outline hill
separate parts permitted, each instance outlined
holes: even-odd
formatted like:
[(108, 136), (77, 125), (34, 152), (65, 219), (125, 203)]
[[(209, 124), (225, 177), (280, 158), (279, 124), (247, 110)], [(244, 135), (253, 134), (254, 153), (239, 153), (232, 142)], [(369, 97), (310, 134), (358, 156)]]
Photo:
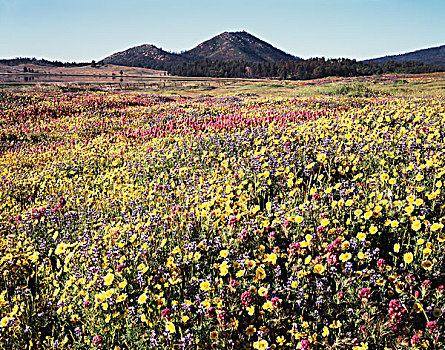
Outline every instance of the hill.
[(244, 31), (239, 32), (225, 32), (205, 41), (194, 48), (183, 53), (182, 56), (186, 58), (190, 61), (208, 60), (217, 60), (226, 61), (233, 60), (251, 62), (277, 62), (281, 60), (287, 61), (297, 58), (274, 47), (270, 44)]
[(206, 60), (233, 61), (260, 62), (278, 62), (282, 60), (287, 61), (292, 60), (297, 58), (278, 49), (266, 42), (244, 31), (239, 32), (225, 32), (216, 36), (181, 54), (171, 53), (163, 50), (153, 45), (147, 44), (130, 48), (124, 51), (113, 54), (103, 60), (104, 63), (109, 64), (144, 67), (156, 69), (169, 69), (183, 63), (187, 63)]
[(397, 55), (386, 56), (365, 61), (369, 62), (374, 62), (379, 64), (384, 63), (391, 61), (398, 62), (398, 63), (410, 61), (421, 62), (426, 64), (438, 66), (445, 67), (445, 45), (441, 46), (418, 50), (415, 51)]
[(121, 52), (116, 53), (107, 57), (102, 61), (106, 64), (110, 64), (128, 66), (145, 67), (155, 69), (166, 69), (170, 67), (188, 61), (179, 54), (170, 53), (150, 44), (145, 44), (139, 46), (133, 47)]

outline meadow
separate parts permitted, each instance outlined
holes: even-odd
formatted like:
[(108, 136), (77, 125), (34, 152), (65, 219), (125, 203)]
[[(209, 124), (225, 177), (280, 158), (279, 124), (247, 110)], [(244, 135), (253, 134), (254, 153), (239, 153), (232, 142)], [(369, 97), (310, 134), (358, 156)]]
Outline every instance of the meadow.
[(440, 93), (394, 95), (389, 89), (358, 85), (319, 87), (295, 97), (280, 93), (288, 86), (240, 87), (237, 93), (214, 96), (178, 93), (162, 96), (146, 92), (105, 91), (11, 90), (0, 93), (0, 349), (333, 349), (444, 349), (445, 205), (445, 98)]

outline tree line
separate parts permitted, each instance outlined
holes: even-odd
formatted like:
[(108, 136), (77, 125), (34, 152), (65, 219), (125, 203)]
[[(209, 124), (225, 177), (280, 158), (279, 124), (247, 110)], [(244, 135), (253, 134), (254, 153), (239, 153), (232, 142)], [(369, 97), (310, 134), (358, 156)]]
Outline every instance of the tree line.
[(0, 64), (10, 66), (14, 66), (24, 64), (32, 64), (45, 66), (62, 67), (79, 67), (83, 66), (88, 65), (88, 63), (74, 62), (70, 62), (52, 61), (44, 59), (28, 58), (20, 57), (12, 59), (0, 59)]
[(331, 76), (345, 77), (375, 75), (394, 73), (404, 74), (427, 73), (445, 71), (445, 67), (440, 67), (412, 61), (408, 62), (396, 62), (392, 61), (379, 64), (373, 62), (357, 61), (353, 59), (339, 58), (341, 59), (327, 59), (323, 58), (313, 58), (306, 60), (297, 60), (274, 62), (257, 62), (235, 61), (206, 60), (180, 64), (169, 68), (168, 72), (172, 75), (196, 77), (214, 77), (237, 78), (261, 78), (265, 77), (292, 80), (301, 80), (316, 79)]

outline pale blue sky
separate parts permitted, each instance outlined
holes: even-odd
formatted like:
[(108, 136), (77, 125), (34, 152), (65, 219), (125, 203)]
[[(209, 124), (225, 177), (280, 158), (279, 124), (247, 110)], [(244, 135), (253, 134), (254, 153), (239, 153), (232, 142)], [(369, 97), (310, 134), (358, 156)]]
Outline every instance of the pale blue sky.
[(166, 50), (177, 51), (190, 49), (199, 43), (224, 31), (245, 30), (287, 52), (305, 58), (319, 56), (363, 59), (404, 52), (445, 44), (445, 0), (276, 0), (272, 1), (250, 0), (185, 0), (179, 1), (167, 0), (0, 0), (0, 58), (31, 57), (54, 59), (65, 61), (84, 61), (99, 60), (115, 52), (146, 43), (153, 44)]

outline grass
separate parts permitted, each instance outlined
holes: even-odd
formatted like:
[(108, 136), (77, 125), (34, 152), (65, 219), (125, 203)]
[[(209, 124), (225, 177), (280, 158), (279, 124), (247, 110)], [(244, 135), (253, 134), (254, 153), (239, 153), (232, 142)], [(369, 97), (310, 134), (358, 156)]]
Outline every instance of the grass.
[[(103, 90), (122, 90), (176, 96), (195, 98), (201, 98), (211, 91), (213, 96), (232, 96), (238, 94), (244, 95), (252, 93), (261, 97), (313, 97), (323, 95), (357, 97), (366, 97), (378, 95), (405, 96), (445, 96), (445, 73), (438, 73), (434, 74), (404, 75), (393, 75), (369, 77), (347, 78), (330, 77), (318, 80), (302, 81), (281, 81), (268, 79), (244, 81), (235, 80), (229, 81), (225, 80), (211, 79), (204, 81), (198, 80), (174, 81), (167, 77), (159, 81), (147, 81), (144, 86), (140, 85), (132, 86), (133, 82), (129, 80), (119, 84), (102, 83), (93, 81), (89, 82), (82, 81), (82, 85), (77, 83), (52, 83), (38, 84), (39, 90), (53, 90), (55, 86), (62, 90), (94, 89)], [(0, 84), (0, 88), (9, 90), (20, 89), (34, 89), (33, 84), (19, 83)]]

